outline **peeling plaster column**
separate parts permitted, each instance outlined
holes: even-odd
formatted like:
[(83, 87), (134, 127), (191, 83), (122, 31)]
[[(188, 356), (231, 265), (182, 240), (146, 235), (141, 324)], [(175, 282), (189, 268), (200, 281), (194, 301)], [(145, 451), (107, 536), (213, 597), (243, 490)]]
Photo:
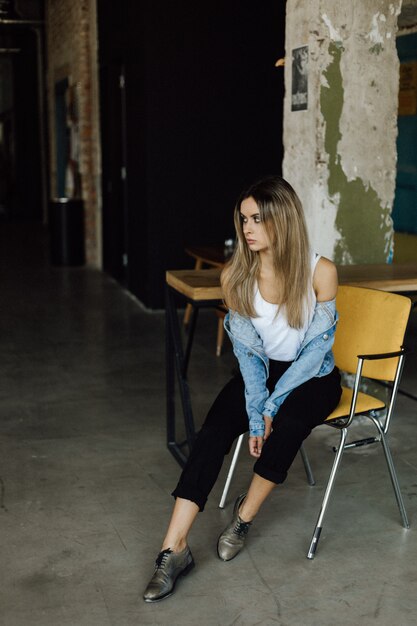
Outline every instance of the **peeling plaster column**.
[[(395, 192), (397, 117), (399, 66), (396, 45), (397, 19), (401, 9), (401, 0), (350, 0), (287, 0), (284, 126), (284, 175), (297, 191), (303, 203), (313, 248), (341, 264), (386, 262), (393, 257), (393, 230), (391, 212)], [(291, 110), (292, 68), (292, 50), (308, 45), (308, 104), (306, 110)]]

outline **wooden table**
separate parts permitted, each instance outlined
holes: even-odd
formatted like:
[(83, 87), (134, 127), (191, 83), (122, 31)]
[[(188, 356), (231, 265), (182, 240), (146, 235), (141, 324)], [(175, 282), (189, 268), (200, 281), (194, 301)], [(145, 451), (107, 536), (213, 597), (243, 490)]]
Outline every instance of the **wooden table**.
[[(222, 295), (220, 285), (220, 269), (167, 271), (166, 276), (166, 380), (167, 424), (167, 447), (182, 467), (188, 457), (184, 452), (184, 446), (190, 451), (195, 439), (194, 421), (187, 375), (189, 361), (195, 328), (199, 310), (203, 307), (215, 307), (222, 303)], [(178, 296), (190, 304), (192, 312), (185, 349), (183, 345), (176, 303)], [(178, 441), (176, 425), (175, 397), (175, 377), (177, 379), (185, 429), (185, 441)]]
[(417, 292), (417, 262), (400, 264), (374, 264), (337, 266), (339, 278), (339, 283), (378, 289), (393, 292)]
[[(187, 246), (184, 251), (190, 256), (195, 259), (195, 264), (194, 269), (197, 270), (203, 269), (205, 265), (210, 268), (222, 268), (228, 258), (225, 255), (225, 244), (211, 244), (213, 245), (191, 246)], [(189, 323), (192, 313), (192, 304), (187, 304), (184, 315), (183, 322), (185, 326)]]
[[(337, 266), (339, 283), (378, 289), (394, 292), (412, 292), (417, 291), (417, 263), (408, 263), (406, 264), (378, 264)], [(191, 300), (195, 301), (202, 300), (222, 300), (220, 281), (221, 266), (217, 268), (197, 270), (182, 270), (168, 271), (166, 275), (167, 284)]]
[[(397, 292), (417, 292), (417, 262), (408, 263), (349, 265), (337, 265), (340, 284), (347, 284)], [(195, 269), (200, 270), (205, 264), (211, 267), (220, 268), (224, 266), (226, 259), (223, 246), (219, 244), (200, 246), (188, 246), (184, 251), (196, 260)], [(195, 279), (190, 279), (196, 283), (200, 280), (201, 276), (195, 275)]]
[(182, 270), (168, 271), (166, 274), (166, 283), (175, 290), (194, 302), (206, 300), (222, 300), (222, 293), (220, 283), (220, 278), (221, 268), (197, 270)]

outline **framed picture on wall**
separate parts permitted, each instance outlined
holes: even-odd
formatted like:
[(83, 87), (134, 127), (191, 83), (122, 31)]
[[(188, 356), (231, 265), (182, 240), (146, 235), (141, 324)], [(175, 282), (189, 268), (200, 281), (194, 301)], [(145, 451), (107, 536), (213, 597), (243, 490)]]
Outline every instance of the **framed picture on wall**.
[(308, 51), (308, 46), (302, 46), (292, 50), (292, 76), (291, 99), (291, 110), (294, 111), (307, 110), (308, 106), (308, 60), (309, 56)]

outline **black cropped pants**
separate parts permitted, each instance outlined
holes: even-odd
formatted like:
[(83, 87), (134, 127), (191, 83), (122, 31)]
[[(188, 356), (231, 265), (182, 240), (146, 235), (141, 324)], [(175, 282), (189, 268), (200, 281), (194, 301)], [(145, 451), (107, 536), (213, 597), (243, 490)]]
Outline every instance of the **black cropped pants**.
[[(274, 419), (272, 432), (262, 447), (261, 454), (254, 464), (254, 472), (260, 476), (277, 484), (284, 483), (288, 471), (302, 443), (314, 427), (320, 425), (338, 404), (341, 395), (340, 374), (336, 367), (331, 373), (323, 377), (314, 377), (293, 390), (282, 405)], [(193, 501), (203, 510), (209, 494), (217, 479), (225, 456), (230, 450), (235, 439), (241, 434), (248, 431), (248, 419), (245, 403), (245, 392), (243, 378), (239, 373), (228, 382), (216, 398), (196, 439), (195, 443), (175, 489), (171, 495)], [(269, 391), (273, 390), (277, 381), (291, 364), (287, 362), (270, 361), (270, 372), (267, 384)]]

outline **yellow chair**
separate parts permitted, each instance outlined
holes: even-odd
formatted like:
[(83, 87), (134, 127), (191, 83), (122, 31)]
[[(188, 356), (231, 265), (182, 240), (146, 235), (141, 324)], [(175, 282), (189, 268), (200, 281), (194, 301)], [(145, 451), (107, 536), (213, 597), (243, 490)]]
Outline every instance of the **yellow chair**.
[[(343, 392), (339, 405), (326, 420), (324, 424), (340, 431), (340, 445), (334, 449), (336, 454), (307, 556), (310, 559), (314, 558), (329, 500), (344, 451), (350, 448), (381, 442), (404, 528), (409, 528), (407, 516), (392, 458), (387, 439), (404, 362), (405, 351), (403, 347), (403, 342), (411, 307), (410, 299), (403, 296), (377, 290), (350, 286), (340, 286), (337, 297), (337, 307), (339, 318), (333, 349), (336, 363), (340, 370), (356, 376), (352, 388), (343, 387)], [(377, 429), (377, 436), (346, 443), (347, 436), (351, 425), (358, 416), (367, 417)], [(364, 378), (392, 383), (390, 397), (386, 404), (379, 399), (359, 390)], [(242, 434), (238, 439), (222, 498), (219, 506), (223, 508), (243, 437)], [(309, 484), (315, 484), (312, 478)]]

